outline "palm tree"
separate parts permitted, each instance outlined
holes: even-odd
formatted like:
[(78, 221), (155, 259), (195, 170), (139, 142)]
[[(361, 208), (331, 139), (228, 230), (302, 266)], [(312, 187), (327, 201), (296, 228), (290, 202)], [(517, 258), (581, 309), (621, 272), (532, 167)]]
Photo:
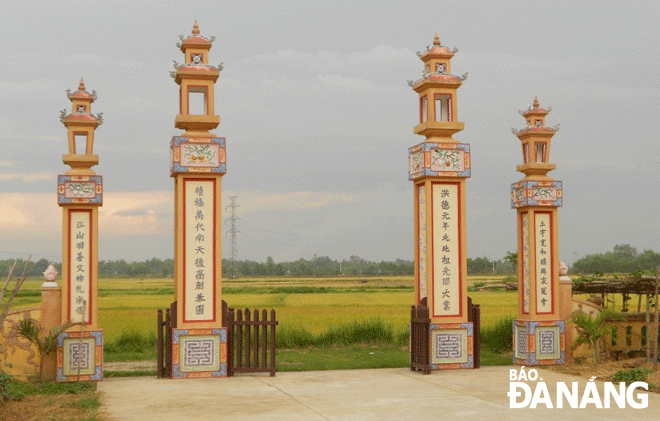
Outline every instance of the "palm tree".
[(600, 352), (600, 344), (601, 340), (609, 331), (605, 323), (608, 320), (624, 320), (622, 315), (610, 309), (603, 309), (594, 319), (589, 314), (579, 311), (572, 312), (572, 322), (576, 328), (578, 336), (573, 342), (571, 349), (575, 350), (579, 345), (586, 344), (593, 350), (593, 360), (594, 364), (598, 363), (598, 356)]
[(43, 329), (35, 319), (27, 317), (20, 321), (17, 327), (17, 334), (21, 336), (36, 346), (39, 352), (40, 361), (39, 372), (39, 381), (41, 384), (43, 377), (43, 372), (45, 357), (55, 351), (57, 347), (57, 337), (72, 325), (70, 323), (66, 323), (65, 325), (53, 327), (49, 333), (45, 336), (45, 329)]

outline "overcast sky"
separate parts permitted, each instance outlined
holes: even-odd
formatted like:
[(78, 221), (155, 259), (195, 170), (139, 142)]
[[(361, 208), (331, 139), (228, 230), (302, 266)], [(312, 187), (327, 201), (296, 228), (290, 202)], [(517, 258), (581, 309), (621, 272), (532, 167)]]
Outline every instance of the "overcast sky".
[[(660, 2), (555, 1), (551, 2), (457, 1), (268, 1), (85, 1), (3, 3), (0, 15), (2, 70), (0, 77), (0, 259), (33, 256), (61, 261), (61, 212), (56, 199), (56, 177), (67, 169), (60, 157), (67, 152), (66, 129), (59, 121), (59, 110), (71, 107), (64, 90), (75, 90), (82, 75), (88, 89), (99, 92), (91, 112), (103, 112), (104, 122), (96, 131), (95, 150), (101, 163), (94, 169), (104, 177), (104, 204), (99, 213), (99, 258), (135, 260), (173, 257), (173, 180), (169, 176), (169, 145), (178, 108), (178, 87), (169, 75), (173, 60), (183, 62), (183, 54), (175, 47), (179, 34), (189, 34), (196, 19), (203, 36), (216, 35), (209, 62), (225, 64), (215, 89), (216, 111), (222, 122), (214, 132), (227, 139), (227, 172), (223, 179), (223, 197), (239, 196), (238, 258), (263, 261), (270, 255), (277, 261), (327, 255), (338, 260), (355, 254), (370, 260), (413, 259), (413, 186), (407, 178), (407, 149), (424, 139), (412, 133), (418, 118), (418, 96), (405, 81), (419, 78), (423, 65), (415, 53), (432, 43), (435, 30), (445, 46), (460, 48), (452, 61), (452, 72), (470, 75), (458, 92), (458, 118), (466, 127), (455, 138), (472, 146), (472, 176), (467, 182), (467, 228), (469, 257), (499, 258), (516, 249), (515, 211), (510, 208), (509, 185), (524, 177), (514, 169), (522, 160), (520, 144), (509, 128), (525, 126), (519, 112), (538, 96), (542, 106), (553, 106), (547, 125), (562, 124), (553, 139), (551, 160), (558, 168), (549, 174), (564, 183), (564, 206), (559, 213), (560, 256), (566, 262), (625, 243), (660, 252), (658, 113), (660, 109)], [(229, 257), (227, 240), (222, 251)]]

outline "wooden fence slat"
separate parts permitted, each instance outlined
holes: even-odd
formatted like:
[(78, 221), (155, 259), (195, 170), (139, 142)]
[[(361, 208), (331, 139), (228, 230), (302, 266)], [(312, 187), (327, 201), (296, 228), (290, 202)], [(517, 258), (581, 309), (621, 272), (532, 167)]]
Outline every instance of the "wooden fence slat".
[(164, 376), (170, 378), (172, 377), (172, 339), (172, 313), (171, 309), (166, 309), (165, 324), (165, 350), (166, 366)]
[(240, 308), (237, 313), (237, 320), (238, 324), (237, 329), (237, 333), (238, 338), (235, 338), (236, 350), (236, 367), (238, 368), (243, 367), (242, 353), (243, 333), (243, 324), (240, 322), (244, 321), (242, 315), (244, 314)]
[[(267, 351), (270, 347), (267, 341), (267, 334), (268, 328), (266, 324), (262, 330), (262, 336), (261, 340), (262, 346), (261, 351), (262, 349), (261, 368), (267, 368)], [(268, 313), (266, 309), (263, 309), (262, 312), (262, 317), (261, 317), (263, 321), (268, 322)]]
[(480, 306), (479, 304), (474, 305), (473, 333), (473, 337), (474, 367), (472, 367), (476, 369), (480, 368), (480, 356), (481, 344), (480, 327), (481, 323)]
[[(254, 363), (253, 367), (258, 368), (259, 366), (258, 352), (259, 350), (259, 325), (255, 324), (253, 335), (254, 347), (253, 345), (254, 359)], [(254, 309), (253, 318), (255, 322), (259, 322), (259, 311), (256, 309)]]
[(427, 306), (420, 305), (418, 306), (411, 306), (410, 343), (410, 366), (412, 371), (419, 370), (426, 374), (430, 374), (430, 351), (429, 347), (430, 343), (429, 334), (430, 324), (429, 311)]
[(227, 365), (227, 370), (228, 376), (234, 376), (234, 350), (235, 338), (234, 325), (235, 317), (234, 308), (229, 308), (227, 311), (227, 354), (228, 358)]
[(270, 346), (270, 359), (271, 357), (270, 366), (270, 375), (271, 377), (275, 376), (276, 369), (275, 360), (276, 333), (276, 326), (278, 323), (276, 317), (276, 313), (273, 308), (271, 311), (271, 319), (272, 325), (271, 323)]
[(157, 312), (157, 332), (158, 336), (157, 345), (157, 378), (164, 378), (164, 357), (163, 353), (164, 349), (163, 321), (163, 312), (160, 308)]
[[(245, 347), (245, 363), (247, 368), (251, 368), (251, 340), (250, 342), (251, 334), (251, 324), (247, 323), (246, 325), (245, 342), (246, 342)], [(247, 307), (245, 310), (245, 321), (248, 322), (251, 320), (251, 312)]]

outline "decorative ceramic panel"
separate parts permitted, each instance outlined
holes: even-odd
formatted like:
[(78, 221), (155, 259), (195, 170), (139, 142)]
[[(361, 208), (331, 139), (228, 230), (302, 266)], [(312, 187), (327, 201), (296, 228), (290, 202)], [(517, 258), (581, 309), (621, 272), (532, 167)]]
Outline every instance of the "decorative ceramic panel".
[(559, 364), (565, 363), (565, 321), (528, 321), (518, 320), (514, 322), (514, 356), (513, 361), (517, 364), (533, 366), (536, 365)]
[(560, 357), (560, 329), (556, 326), (544, 326), (536, 328), (535, 342), (536, 356), (536, 360), (559, 359)]
[(514, 320), (514, 328), (515, 358), (522, 359), (526, 359), (527, 355), (528, 330), (524, 325), (522, 326), (518, 325)]
[(544, 206), (561, 207), (563, 203), (562, 181), (551, 181), (546, 182), (540, 181), (522, 181), (511, 185), (511, 207), (514, 208), (525, 206)]
[(203, 173), (224, 174), (226, 171), (226, 159), (225, 138), (191, 138), (176, 136), (171, 140), (171, 174), (174, 175), (180, 173)]
[(521, 215), (522, 233), (522, 261), (523, 283), (523, 313), (528, 314), (530, 310), (530, 301), (531, 297), (530, 290), (531, 292), (530, 283), (531, 276), (530, 267), (530, 231), (528, 214), (525, 213)]
[(213, 329), (173, 329), (173, 377), (178, 378), (205, 377), (227, 377), (227, 333), (225, 328), (217, 328)]
[(65, 332), (59, 335), (57, 339), (57, 382), (63, 382), (86, 381), (97, 381), (102, 379), (103, 343), (103, 333), (101, 329), (96, 331), (86, 331), (82, 333), (82, 338), (80, 332)]
[(409, 180), (413, 180), (418, 178), (427, 176), (467, 178), (471, 175), (470, 152), (470, 144), (448, 144), (432, 142), (425, 142), (409, 149)]
[(183, 183), (183, 190), (184, 212), (183, 216), (184, 232), (184, 312), (183, 317), (186, 322), (216, 321), (216, 313), (215, 280), (216, 274), (216, 255), (215, 251), (216, 237), (216, 220), (215, 209), (216, 196), (215, 191), (216, 179), (204, 179), (184, 178)]
[(433, 249), (433, 317), (459, 316), (461, 312), (461, 286), (463, 281), (461, 277), (460, 247), (461, 243), (460, 210), (460, 186), (456, 183), (432, 183), (433, 235), (432, 243)]
[(418, 247), (419, 265), (418, 269), (419, 279), (419, 297), (420, 301), (427, 297), (427, 239), (426, 206), (426, 191), (425, 186), (421, 185), (418, 188), (418, 218), (419, 236)]
[(534, 213), (535, 227), (535, 255), (536, 277), (536, 313), (553, 313), (553, 295), (552, 284), (553, 271), (552, 267), (553, 263), (553, 251), (552, 236), (551, 213), (538, 212)]
[(102, 176), (80, 176), (58, 175), (58, 205), (69, 204), (93, 204), (102, 205), (103, 193), (102, 180)]
[(469, 368), (473, 367), (473, 327), (472, 323), (460, 323), (456, 324), (430, 324), (431, 354), (431, 369), (456, 368)]
[(68, 237), (68, 295), (65, 305), (68, 305), (68, 318), (73, 323), (80, 323), (91, 324), (92, 302), (91, 285), (92, 269), (91, 265), (92, 259), (92, 209), (68, 209), (69, 224)]

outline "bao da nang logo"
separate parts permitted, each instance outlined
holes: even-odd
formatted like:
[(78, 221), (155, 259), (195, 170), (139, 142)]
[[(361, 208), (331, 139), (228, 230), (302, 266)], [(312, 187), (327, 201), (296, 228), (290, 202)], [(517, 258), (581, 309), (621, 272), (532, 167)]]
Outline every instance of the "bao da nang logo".
[[(628, 385), (622, 382), (617, 385), (611, 382), (605, 382), (602, 397), (595, 383), (595, 376), (590, 379), (586, 386), (580, 387), (578, 382), (571, 382), (570, 386), (564, 382), (557, 382), (555, 395), (550, 393), (546, 384), (535, 369), (530, 369), (526, 371), (523, 365), (519, 371), (511, 368), (509, 377), (510, 385), (508, 395), (510, 403), (510, 408), (535, 408), (543, 404), (547, 408), (595, 408), (600, 409), (629, 407), (639, 409), (648, 408), (648, 394), (642, 393), (638, 389), (648, 390), (648, 384), (644, 382), (634, 382)], [(526, 382), (536, 382), (534, 385)]]

